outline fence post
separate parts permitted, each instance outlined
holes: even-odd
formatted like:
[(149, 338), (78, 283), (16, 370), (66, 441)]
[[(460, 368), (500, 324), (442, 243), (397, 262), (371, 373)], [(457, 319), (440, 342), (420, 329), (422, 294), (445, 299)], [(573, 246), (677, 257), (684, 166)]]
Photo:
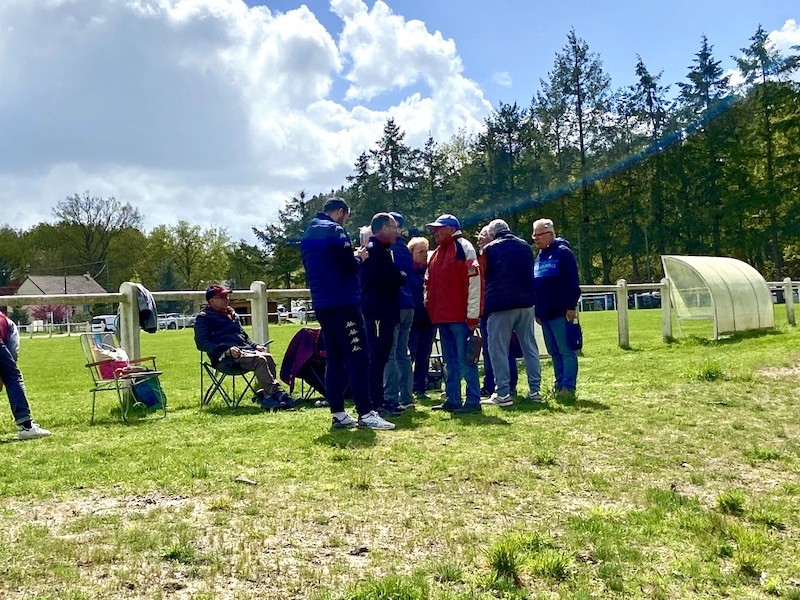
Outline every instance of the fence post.
[(138, 314), (138, 298), (137, 289), (133, 283), (127, 282), (123, 282), (120, 286), (119, 291), (123, 295), (123, 299), (120, 304), (120, 322), (119, 332), (121, 345), (130, 358), (141, 358), (140, 337), (140, 330)]
[(665, 343), (670, 343), (673, 339), (671, 312), (671, 282), (668, 277), (661, 278), (661, 305), (662, 327), (662, 338)]
[(787, 277), (783, 279), (784, 287), (784, 296), (788, 323), (793, 326), (796, 325), (793, 290), (791, 278)]
[(618, 334), (619, 346), (624, 349), (629, 349), (630, 346), (629, 341), (628, 303), (627, 300), (627, 283), (625, 279), (619, 279), (616, 283), (617, 288), (616, 293), (617, 314), (618, 322)]
[(251, 308), (253, 339), (256, 343), (262, 344), (269, 340), (268, 319), (268, 303), (266, 291), (266, 284), (262, 281), (253, 281), (249, 289), (256, 295), (251, 300)]

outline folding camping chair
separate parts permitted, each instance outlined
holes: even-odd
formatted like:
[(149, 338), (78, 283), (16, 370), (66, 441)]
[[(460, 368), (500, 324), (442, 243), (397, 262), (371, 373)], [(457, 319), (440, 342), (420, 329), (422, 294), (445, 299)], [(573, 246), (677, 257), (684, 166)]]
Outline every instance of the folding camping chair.
[[(152, 408), (160, 409), (162, 419), (166, 414), (166, 398), (160, 388), (158, 377), (164, 372), (157, 370), (155, 355), (130, 360), (124, 350), (116, 346), (116, 340), (113, 333), (80, 333), (80, 341), (86, 362), (86, 366), (92, 380), (92, 394), (91, 423), (94, 423), (96, 404), (96, 393), (105, 391), (116, 392), (123, 421), (127, 421), (132, 409), (150, 414)], [(147, 406), (137, 399), (136, 386), (154, 378), (160, 403), (152, 406)]]
[(295, 385), (299, 378), (301, 387), (300, 400), (307, 401), (313, 397), (315, 392), (324, 397), (326, 392), (325, 385), (325, 359), (321, 329), (304, 327), (297, 332), (290, 342), (283, 359), (280, 371), (280, 377), (289, 387), (291, 395), (294, 391)]
[[(230, 367), (213, 366), (205, 354), (201, 350), (200, 355), (200, 409), (209, 405), (216, 396), (220, 396), (228, 407), (235, 410), (240, 404), (243, 398), (250, 393), (256, 397), (258, 388), (254, 371), (245, 371), (234, 365)], [(206, 385), (206, 377), (210, 381)]]

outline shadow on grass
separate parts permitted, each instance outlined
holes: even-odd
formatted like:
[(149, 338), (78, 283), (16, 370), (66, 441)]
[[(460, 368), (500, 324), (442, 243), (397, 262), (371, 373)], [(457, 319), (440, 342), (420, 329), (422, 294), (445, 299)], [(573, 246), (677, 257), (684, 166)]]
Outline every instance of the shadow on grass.
[(377, 438), (377, 434), (374, 430), (366, 428), (355, 428), (353, 429), (332, 429), (328, 432), (315, 438), (314, 442), (320, 445), (325, 446), (342, 449), (348, 449), (367, 448), (375, 446)]
[(602, 410), (610, 410), (609, 406), (603, 403), (597, 401), (586, 399), (579, 399), (573, 400), (561, 400), (551, 403), (552, 407), (559, 406), (566, 408), (578, 408), (591, 411)]

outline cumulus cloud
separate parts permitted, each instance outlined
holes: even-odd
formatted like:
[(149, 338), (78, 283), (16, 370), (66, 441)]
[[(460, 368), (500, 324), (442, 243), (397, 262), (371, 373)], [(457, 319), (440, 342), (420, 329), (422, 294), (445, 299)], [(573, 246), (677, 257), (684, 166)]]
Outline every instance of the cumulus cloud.
[[(344, 24), (337, 41), (306, 6), (280, 14), (262, 6), (250, 8), (241, 0), (106, 0), (56, 1), (4, 0), (0, 13), (0, 127), (0, 203), (11, 226), (25, 227), (50, 218), (50, 209), (65, 196), (86, 190), (130, 202), (144, 211), (147, 228), (183, 218), (206, 226), (225, 225), (234, 237), (250, 237), (250, 227), (273, 219), (285, 199), (302, 188), (314, 193), (343, 185), (358, 155), (376, 140), (390, 115), (406, 130), (408, 142), (420, 145), (429, 132), (443, 140), (462, 128), (477, 129), (491, 108), (479, 87), (465, 76), (454, 42), (427, 30), (424, 23), (395, 14), (380, 0), (369, 11), (362, 0), (331, 0), (331, 8)], [(332, 90), (340, 77), (348, 86), (345, 99), (334, 97)]]

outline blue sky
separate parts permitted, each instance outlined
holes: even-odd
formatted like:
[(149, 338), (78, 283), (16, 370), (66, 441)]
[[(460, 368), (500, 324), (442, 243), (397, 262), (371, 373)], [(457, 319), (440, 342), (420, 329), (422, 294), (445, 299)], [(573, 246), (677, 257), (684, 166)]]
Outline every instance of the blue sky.
[(795, 0), (726, 1), (712, 0), (549, 2), (514, 0), (308, 0), (303, 6), (295, 0), (97, 0), (59, 2), (0, 0), (0, 205), (5, 223), (21, 229), (52, 219), (52, 208), (67, 196), (85, 192), (129, 202), (145, 214), (144, 229), (185, 220), (206, 227), (224, 227), (233, 238), (254, 242), (251, 228), (273, 222), (284, 203), (299, 192), (324, 193), (344, 185), (359, 154), (372, 148), (390, 116), (405, 131), (407, 144), (421, 148), (429, 134), (441, 143), (458, 134), (475, 135), (500, 101), (528, 105), (572, 27), (602, 59), (615, 87), (632, 84), (636, 54), (641, 54), (652, 74), (664, 70), (664, 84), (683, 80), (705, 33), (726, 70), (761, 23), (778, 49), (800, 44), (800, 4)]
[[(637, 53), (652, 73), (664, 72), (662, 83), (683, 81), (701, 42), (701, 36), (706, 34), (725, 70), (736, 66), (731, 57), (747, 46), (759, 23), (768, 31), (780, 29), (789, 18), (800, 23), (800, 2), (785, 0), (659, 0), (622, 1), (618, 0), (569, 0), (562, 2), (530, 0), (385, 0), (393, 12), (406, 18), (421, 20), (430, 32), (440, 31), (444, 37), (453, 39), (464, 66), (464, 74), (478, 84), (495, 107), (500, 102), (516, 102), (527, 105), (552, 66), (555, 54), (563, 48), (571, 27), (601, 57), (615, 87), (633, 84)], [(247, 1), (251, 5), (266, 5), (270, 10), (285, 12), (305, 4), (335, 37), (342, 30), (342, 22), (331, 12), (328, 0), (297, 1), (293, 0)], [(498, 84), (494, 78), (499, 73), (510, 74), (511, 86)]]

